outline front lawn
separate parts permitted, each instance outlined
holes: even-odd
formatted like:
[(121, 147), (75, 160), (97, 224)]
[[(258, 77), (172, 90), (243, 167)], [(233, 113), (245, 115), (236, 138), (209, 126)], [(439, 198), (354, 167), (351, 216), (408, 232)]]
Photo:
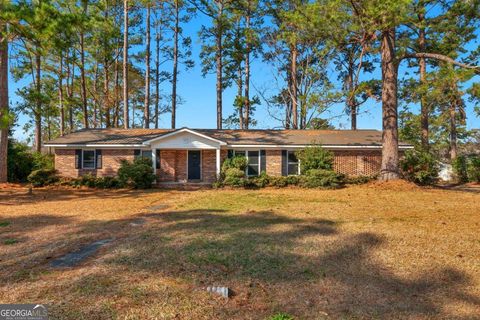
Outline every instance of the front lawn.
[[(46, 189), (34, 190), (33, 197), (20, 187), (0, 188), (0, 303), (43, 303), (48, 305), (54, 319), (268, 319), (275, 315), (287, 314), (296, 319), (472, 319), (480, 314), (480, 188), (449, 190), (421, 188), (404, 183), (373, 184), (334, 190), (279, 189), (174, 191), (170, 190), (128, 191), (123, 190), (107, 191)], [(104, 239), (112, 240), (92, 256), (73, 268), (52, 268), (52, 261), (87, 244)], [(229, 300), (207, 293), (205, 288), (212, 285), (227, 286), (235, 293)]]

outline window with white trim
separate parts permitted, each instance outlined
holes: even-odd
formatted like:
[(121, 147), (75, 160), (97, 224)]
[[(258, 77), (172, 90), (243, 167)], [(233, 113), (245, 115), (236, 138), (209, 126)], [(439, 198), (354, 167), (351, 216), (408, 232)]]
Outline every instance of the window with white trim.
[(258, 176), (260, 173), (260, 160), (261, 162), (260, 150), (251, 150), (245, 151), (233, 150), (232, 155), (234, 157), (245, 157), (247, 160), (247, 165), (246, 172), (247, 176)]
[(248, 151), (246, 152), (247, 156), (247, 175), (250, 176), (258, 176), (260, 172), (260, 156), (259, 151)]
[(299, 161), (295, 153), (295, 151), (287, 151), (287, 175), (298, 175), (300, 174), (300, 170)]
[(152, 159), (152, 151), (150, 150), (142, 150), (141, 153), (141, 157), (145, 159), (146, 158), (150, 159), (151, 161)]
[(95, 157), (96, 159), (95, 150), (83, 150), (82, 159), (82, 168), (85, 169), (94, 169), (96, 168)]

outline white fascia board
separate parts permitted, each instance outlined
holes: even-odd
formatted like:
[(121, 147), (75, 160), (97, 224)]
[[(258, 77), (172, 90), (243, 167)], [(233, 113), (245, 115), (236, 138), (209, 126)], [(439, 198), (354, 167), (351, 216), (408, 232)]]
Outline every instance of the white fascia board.
[(99, 144), (44, 144), (44, 147), (63, 148), (114, 148), (112, 149), (119, 148), (134, 148), (149, 149), (149, 146), (148, 146), (141, 144), (107, 144), (103, 145)]
[[(268, 149), (273, 149), (271, 148), (280, 149), (290, 149), (303, 148), (312, 147), (312, 145), (227, 145), (226, 148), (237, 149), (237, 148)], [(356, 146), (342, 145), (322, 145), (320, 146), (326, 149), (349, 149), (347, 150), (356, 149), (372, 149), (376, 150), (378, 149), (382, 149), (382, 146), (374, 145), (360, 145)], [(413, 149), (413, 146), (399, 146), (399, 149)]]
[(189, 133), (218, 143), (221, 145), (226, 145), (226, 143), (220, 140), (215, 139), (209, 136), (208, 136), (187, 128), (183, 128), (176, 131), (168, 133), (159, 137), (144, 142), (144, 144), (149, 145), (153, 142), (167, 138), (184, 132), (188, 132)]

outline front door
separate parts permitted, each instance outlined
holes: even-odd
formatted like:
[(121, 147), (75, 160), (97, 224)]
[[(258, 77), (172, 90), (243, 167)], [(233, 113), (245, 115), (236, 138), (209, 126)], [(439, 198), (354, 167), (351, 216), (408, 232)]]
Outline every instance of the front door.
[(200, 180), (201, 178), (201, 151), (188, 151), (188, 180)]

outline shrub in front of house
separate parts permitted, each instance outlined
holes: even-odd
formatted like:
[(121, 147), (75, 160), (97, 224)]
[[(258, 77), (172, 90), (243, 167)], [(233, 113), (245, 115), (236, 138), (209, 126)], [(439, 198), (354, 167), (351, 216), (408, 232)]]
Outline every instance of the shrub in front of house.
[(430, 153), (426, 151), (420, 150), (410, 150), (405, 153), (404, 157), (400, 162), (400, 167), (403, 175), (406, 180), (413, 182), (420, 185), (430, 185), (435, 183), (438, 179), (439, 169), (437, 159)]
[(470, 157), (467, 168), (467, 172), (469, 181), (473, 182), (480, 183), (480, 156), (472, 156), (474, 157)]
[(345, 175), (336, 173), (332, 170), (316, 169), (312, 169), (307, 171), (305, 175), (301, 176), (299, 183), (300, 186), (307, 188), (319, 188), (334, 189), (343, 187), (345, 183)]
[(231, 168), (226, 169), (224, 173), (224, 176), (223, 183), (225, 186), (238, 187), (242, 187), (246, 186), (248, 180), (245, 175), (245, 171), (243, 171), (239, 169), (234, 167), (229, 167)]
[(460, 183), (465, 183), (469, 181), (468, 172), (467, 156), (461, 155), (452, 161), (452, 167), (455, 175), (455, 179)]
[(8, 144), (8, 155), (7, 159), (8, 179), (9, 182), (25, 182), (32, 171), (34, 166), (34, 159), (29, 147), (26, 144), (18, 142), (12, 139), (9, 139)]
[(55, 165), (54, 162), (55, 156), (52, 154), (46, 154), (39, 152), (34, 152), (32, 153), (33, 159), (33, 168), (34, 170), (43, 169), (54, 169)]
[(330, 151), (325, 149), (318, 145), (314, 145), (316, 146), (309, 147), (295, 153), (299, 160), (302, 173), (305, 173), (312, 169), (330, 170), (333, 171), (334, 154)]
[(222, 165), (222, 172), (225, 173), (229, 169), (234, 168), (243, 171), (245, 171), (247, 167), (247, 158), (243, 156), (236, 156), (234, 157), (225, 159)]
[(360, 175), (362, 176), (347, 177), (345, 181), (346, 184), (359, 185), (368, 183), (377, 179), (377, 176), (372, 176)]
[(269, 186), (271, 178), (273, 177), (268, 176), (265, 171), (262, 171), (260, 175), (258, 177), (254, 177), (247, 179), (246, 186), (246, 187), (253, 188), (263, 188)]
[(126, 161), (128, 160), (123, 160), (120, 167), (118, 171), (118, 179), (120, 187), (131, 187), (139, 189), (144, 189), (151, 188), (153, 183), (156, 178), (153, 171), (152, 164), (151, 160), (147, 158), (137, 158), (132, 162)]
[(58, 177), (55, 169), (38, 169), (40, 170), (35, 170), (30, 173), (27, 179), (34, 187), (40, 187), (53, 184), (57, 182), (59, 179)]

